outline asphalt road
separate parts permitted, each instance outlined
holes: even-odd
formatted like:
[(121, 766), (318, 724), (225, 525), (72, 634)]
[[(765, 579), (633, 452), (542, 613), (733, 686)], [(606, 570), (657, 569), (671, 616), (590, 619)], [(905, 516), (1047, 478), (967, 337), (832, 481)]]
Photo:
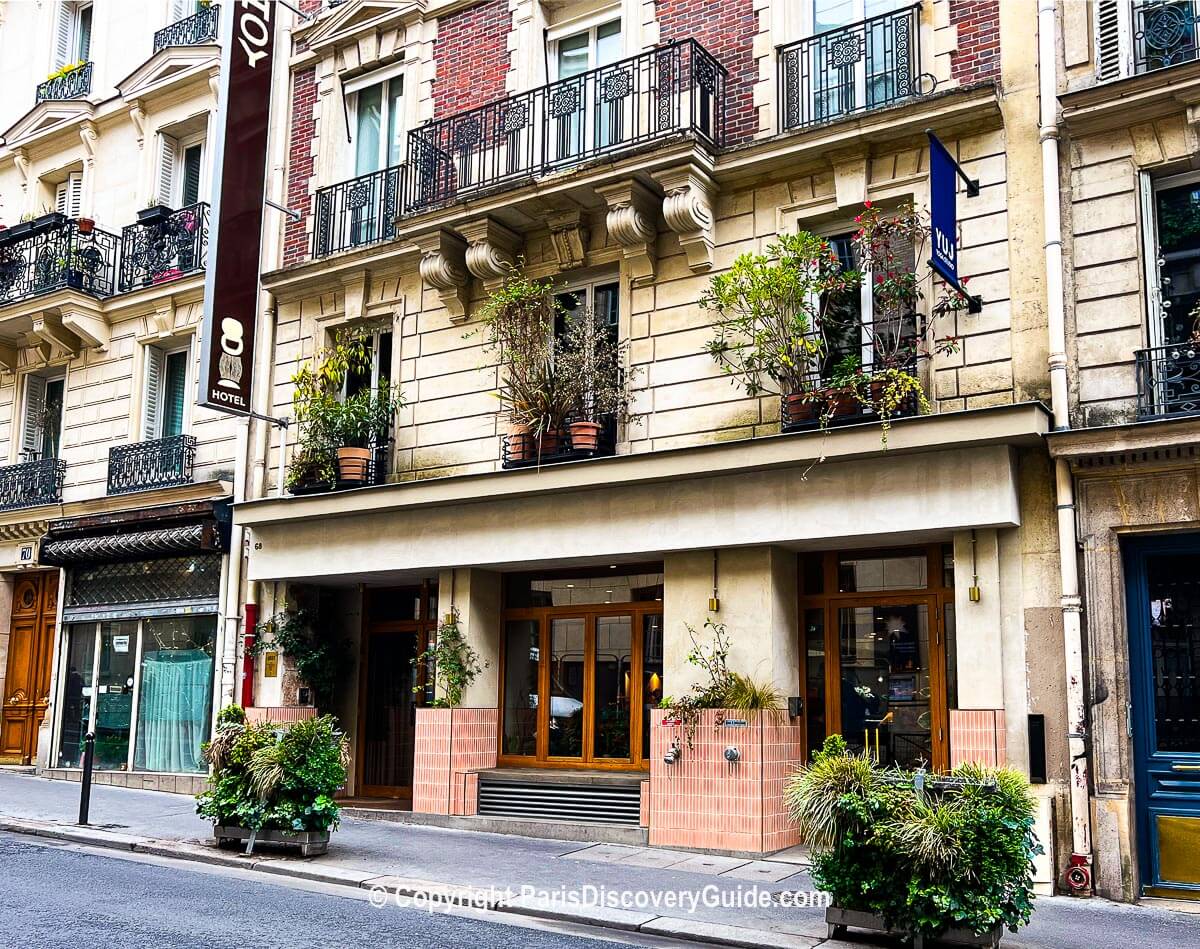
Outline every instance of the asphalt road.
[(258, 949), (403, 947), (407, 949), (510, 949), (613, 949), (613, 942), (397, 906), (374, 908), (363, 899), (323, 891), (318, 885), (303, 889), (242, 878), (239, 871), (195, 870), (33, 842), (23, 837), (0, 833), (0, 947), (16, 949), (116, 947), (166, 949)]

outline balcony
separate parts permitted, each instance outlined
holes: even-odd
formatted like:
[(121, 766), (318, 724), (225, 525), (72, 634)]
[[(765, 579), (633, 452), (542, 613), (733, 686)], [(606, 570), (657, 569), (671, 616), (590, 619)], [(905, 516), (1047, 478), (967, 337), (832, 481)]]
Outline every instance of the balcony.
[[(821, 376), (815, 369), (810, 375), (811, 380), (802, 394), (782, 396), (780, 419), (782, 432), (794, 432), (862, 423), (881, 421), (881, 417), (870, 405), (880, 406), (883, 393), (878, 387), (884, 384), (866, 367), (852, 384), (840, 386)], [(920, 414), (921, 407), (916, 396), (907, 393), (886, 421)], [(917, 374), (918, 367), (915, 359), (897, 367), (910, 374)]]
[(793, 131), (881, 108), (921, 95), (923, 82), (932, 87), (932, 77), (922, 76), (920, 60), (920, 3), (910, 7), (817, 34), (778, 49), (778, 83), (782, 93), (779, 104), (780, 131)]
[(617, 425), (613, 418), (607, 417), (600, 420), (599, 431), (594, 434), (584, 433), (573, 434), (571, 424), (562, 433), (548, 433), (538, 438), (529, 432), (509, 433), (502, 437), (502, 467), (507, 469), (539, 466), (615, 455)]
[(153, 53), (157, 53), (166, 47), (198, 45), (217, 42), (218, 36), (220, 6), (214, 4), (155, 32), (153, 39)]
[(1198, 31), (1200, 27), (1200, 13), (1196, 0), (1156, 0), (1152, 2), (1135, 3), (1133, 12), (1134, 20), (1133, 43), (1134, 73), (1140, 74), (1198, 59)]
[(60, 289), (71, 288), (98, 298), (111, 295), (115, 289), (116, 264), (119, 238), (115, 235), (97, 228), (89, 220), (83, 223), (53, 212), (32, 222), (24, 222), (0, 233), (0, 305), (16, 302)]
[(114, 495), (192, 483), (197, 439), (191, 435), (182, 434), (169, 437), (109, 447), (107, 494)]
[(690, 134), (714, 150), (723, 144), (726, 69), (693, 39), (675, 42), (618, 62), (425, 125), (408, 133), (404, 212), (417, 213), (480, 193), (671, 137)]
[(314, 204), (313, 257), (318, 258), (393, 238), (404, 166), (394, 166), (317, 190)]
[(1137, 391), (1137, 417), (1139, 421), (1200, 414), (1200, 341), (1193, 340), (1183, 343), (1144, 349), (1135, 352)]
[(174, 280), (189, 273), (204, 270), (207, 259), (209, 204), (202, 202), (176, 211), (152, 216), (143, 211), (140, 222), (122, 228), (119, 291), (126, 292)]
[(54, 75), (38, 85), (36, 90), (35, 103), (52, 100), (68, 100), (84, 97), (91, 92), (93, 62), (83, 62), (69, 69)]
[(0, 467), (0, 510), (11, 510), (60, 502), (65, 474), (65, 462), (54, 457)]

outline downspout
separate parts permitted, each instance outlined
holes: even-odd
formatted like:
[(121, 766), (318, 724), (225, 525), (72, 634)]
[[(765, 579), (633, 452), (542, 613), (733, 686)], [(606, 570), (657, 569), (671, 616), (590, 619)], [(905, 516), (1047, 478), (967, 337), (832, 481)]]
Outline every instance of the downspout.
[[(1055, 459), (1056, 501), (1065, 661), (1072, 831), (1072, 851), (1067, 881), (1071, 893), (1090, 896), (1092, 854), (1088, 762), (1086, 740), (1087, 725), (1083, 662), (1082, 612), (1077, 559), (1078, 538), (1072, 475), (1066, 459)], [(1040, 136), (1043, 182), (1048, 358), (1054, 431), (1064, 431), (1070, 428), (1064, 298), (1057, 92), (1057, 0), (1038, 0), (1038, 66), (1040, 113)]]

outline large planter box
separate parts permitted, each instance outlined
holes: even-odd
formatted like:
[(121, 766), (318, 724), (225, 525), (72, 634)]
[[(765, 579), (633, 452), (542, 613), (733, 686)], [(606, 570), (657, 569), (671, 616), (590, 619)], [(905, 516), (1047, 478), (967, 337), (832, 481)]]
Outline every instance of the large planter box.
[(477, 804), (477, 771), (496, 768), (498, 745), (498, 710), (494, 708), (418, 708), (416, 712), (413, 787), (413, 812), (419, 813), (466, 816), (475, 815)]
[[(684, 726), (665, 719), (665, 710), (652, 711), (649, 801), (649, 842), (655, 846), (721, 850), (767, 854), (798, 844), (801, 839), (783, 803), (784, 780), (805, 758), (803, 728), (782, 710), (776, 715), (761, 712), (744, 713), (733, 710), (708, 710), (701, 712), (690, 746)], [(677, 761), (668, 765), (663, 759), (674, 742), (681, 749)], [(736, 761), (726, 758), (727, 749), (737, 749)]]
[[(913, 949), (924, 949), (926, 939), (918, 934), (910, 934), (890, 929), (882, 918), (869, 913), (831, 905), (826, 911), (829, 939), (840, 939), (848, 928), (863, 929), (874, 932), (879, 932), (912, 940)], [(937, 936), (936, 942), (940, 944), (980, 947), (998, 947), (1004, 927), (996, 925), (987, 933), (979, 935), (968, 929), (957, 927), (950, 927)]]
[(254, 841), (253, 846), (265, 845), (298, 848), (302, 857), (319, 855), (327, 852), (330, 835), (329, 831), (316, 831), (302, 832), (268, 829), (255, 832), (243, 827), (223, 825), (214, 825), (213, 834), (219, 844), (248, 842), (253, 834)]

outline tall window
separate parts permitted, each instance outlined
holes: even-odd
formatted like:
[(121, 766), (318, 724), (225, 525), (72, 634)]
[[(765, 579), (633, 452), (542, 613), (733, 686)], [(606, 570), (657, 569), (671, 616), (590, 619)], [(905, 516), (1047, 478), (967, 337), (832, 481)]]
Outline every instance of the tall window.
[(556, 320), (556, 335), (561, 335), (565, 330), (568, 320), (577, 314), (589, 310), (603, 316), (613, 335), (614, 341), (617, 337), (619, 318), (619, 282), (609, 279), (573, 286), (556, 295), (557, 301), (564, 312), (559, 314)]
[(182, 208), (197, 204), (202, 198), (202, 183), (204, 163), (204, 134), (177, 137), (166, 133), (160, 133), (158, 196), (161, 203), (173, 208)]
[(90, 46), (92, 33), (93, 7), (91, 3), (82, 3), (71, 0), (62, 0), (59, 6), (56, 24), (54, 54), (54, 66), (59, 67), (81, 61), (87, 62), (90, 58)]
[(378, 389), (381, 383), (390, 382), (393, 336), (391, 330), (376, 330), (367, 337), (370, 355), (370, 367), (348, 373), (344, 386), (344, 395), (348, 397), (369, 389), (373, 390)]
[(82, 172), (70, 172), (67, 179), (55, 185), (55, 210), (72, 218), (78, 218), (81, 213), (82, 191)]
[(146, 348), (146, 381), (143, 438), (147, 440), (170, 437), (182, 434), (184, 430), (190, 358), (190, 348), (186, 346), (171, 350), (151, 345)]
[(1152, 308), (1149, 331), (1151, 345), (1171, 345), (1184, 342), (1200, 331), (1200, 320), (1191, 315), (1200, 301), (1200, 175), (1190, 174), (1163, 179), (1150, 183), (1153, 228), (1152, 245), (1147, 248), (1147, 257), (1158, 270), (1152, 274)]
[[(609, 115), (595, 114), (595, 121), (584, 120), (585, 115), (591, 115), (602, 106), (597, 98), (595, 85), (580, 79), (574, 110), (552, 116), (556, 124), (554, 132), (556, 158), (567, 158), (576, 156), (592, 148), (611, 144), (619, 138), (619, 111), (622, 102), (616, 100), (603, 104)], [(617, 19), (552, 38), (551, 54), (554, 64), (554, 80), (566, 81), (619, 61), (622, 51), (621, 22)], [(560, 103), (570, 102), (569, 98), (559, 97)]]
[(51, 377), (34, 374), (25, 376), (21, 452), (23, 461), (56, 458), (60, 455), (65, 387), (65, 376), (60, 375)]
[(403, 77), (398, 75), (391, 78), (358, 88), (349, 94), (353, 111), (355, 177), (400, 164), (403, 152), (403, 120), (402, 111)]

